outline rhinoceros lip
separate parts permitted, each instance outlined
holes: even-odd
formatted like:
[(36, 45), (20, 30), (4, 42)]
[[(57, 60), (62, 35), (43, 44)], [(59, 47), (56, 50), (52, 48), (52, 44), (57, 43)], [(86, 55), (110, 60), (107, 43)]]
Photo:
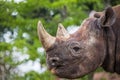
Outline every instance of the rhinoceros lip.
[[(55, 74), (60, 73), (57, 71), (67, 69), (69, 67), (73, 67), (69, 64), (67, 63), (63, 63), (61, 64), (60, 64), (50, 68), (48, 69), (52, 72), (51, 73)], [(73, 62), (73, 64), (78, 64), (80, 62)], [(81, 62), (82, 62), (82, 61), (81, 60)], [(68, 65), (69, 65), (69, 66), (68, 67)]]
[(56, 73), (55, 69), (56, 71), (56, 68), (53, 68), (49, 71), (51, 71), (51, 73), (55, 74)]
[(61, 65), (57, 65), (57, 66), (50, 69), (51, 73), (55, 74), (56, 72), (57, 74), (57, 70), (63, 68), (65, 66)]

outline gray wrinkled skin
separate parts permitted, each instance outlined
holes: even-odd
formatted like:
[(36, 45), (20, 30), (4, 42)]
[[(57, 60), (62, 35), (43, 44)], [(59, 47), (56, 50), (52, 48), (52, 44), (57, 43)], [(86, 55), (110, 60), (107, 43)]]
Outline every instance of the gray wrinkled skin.
[(100, 67), (100, 66), (104, 68), (106, 71), (120, 73), (120, 36), (119, 38), (120, 30), (120, 5), (111, 8), (111, 6), (102, 12), (99, 12), (95, 13), (93, 17), (90, 17), (84, 20), (81, 26), (75, 33), (71, 34), (69, 38), (65, 39), (64, 39), (60, 37), (56, 37), (55, 43), (50, 47), (47, 50), (46, 48), (47, 65), (49, 70), (55, 75), (59, 77), (64, 78), (73, 79), (81, 77), (91, 72), (96, 70), (96, 68)]

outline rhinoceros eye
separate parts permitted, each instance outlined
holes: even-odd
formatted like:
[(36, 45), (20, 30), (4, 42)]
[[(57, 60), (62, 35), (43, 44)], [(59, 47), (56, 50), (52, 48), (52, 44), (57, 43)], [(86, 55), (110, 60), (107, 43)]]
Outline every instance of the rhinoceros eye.
[(73, 50), (76, 52), (78, 52), (81, 48), (76, 46), (74, 48), (73, 46)]
[(82, 55), (81, 52), (82, 54), (84, 50), (84, 46), (83, 43), (78, 42), (76, 41), (72, 41), (74, 42), (70, 42), (68, 45), (68, 49), (72, 52), (70, 53), (74, 56), (78, 56)]

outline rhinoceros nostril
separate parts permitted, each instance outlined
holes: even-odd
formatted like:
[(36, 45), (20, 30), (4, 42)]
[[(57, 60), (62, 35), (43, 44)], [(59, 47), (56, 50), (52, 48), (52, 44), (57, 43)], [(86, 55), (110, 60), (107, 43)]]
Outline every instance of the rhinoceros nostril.
[(52, 61), (53, 63), (57, 62), (57, 60), (53, 59)]
[(59, 58), (58, 57), (54, 57), (49, 59), (51, 63), (52, 66), (54, 66), (59, 62)]

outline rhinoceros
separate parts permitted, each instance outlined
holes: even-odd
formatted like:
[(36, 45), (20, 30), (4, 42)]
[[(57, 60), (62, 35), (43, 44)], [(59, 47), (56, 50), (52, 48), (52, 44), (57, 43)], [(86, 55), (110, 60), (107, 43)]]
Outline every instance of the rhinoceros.
[(38, 23), (38, 27), (37, 29), (39, 38), (46, 52), (46, 55), (47, 61), (46, 61), (48, 69), (55, 75), (61, 78), (65, 78), (72, 79), (78, 78), (90, 73), (91, 72), (95, 71), (98, 67), (102, 67), (104, 70), (108, 72), (120, 74), (120, 5), (116, 5), (118, 6), (110, 7), (107, 8), (103, 11), (94, 13), (94, 15), (90, 17), (85, 19), (82, 23), (80, 27), (75, 33), (71, 34), (70, 34), (65, 30), (64, 26), (60, 23), (58, 25), (58, 29), (56, 35), (56, 37), (50, 35), (44, 28), (40, 20)]

